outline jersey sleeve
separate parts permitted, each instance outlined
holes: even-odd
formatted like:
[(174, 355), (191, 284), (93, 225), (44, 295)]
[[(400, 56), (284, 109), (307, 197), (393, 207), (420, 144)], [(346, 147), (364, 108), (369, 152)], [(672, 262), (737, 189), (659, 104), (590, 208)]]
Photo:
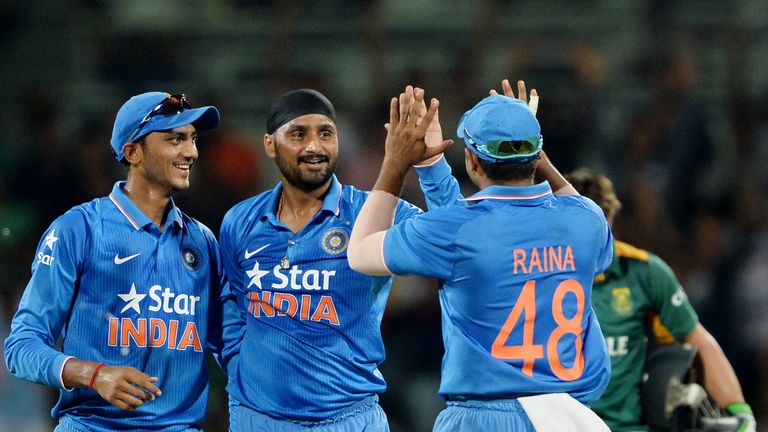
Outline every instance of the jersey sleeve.
[(238, 251), (235, 245), (236, 235), (233, 231), (234, 227), (232, 215), (230, 211), (223, 220), (219, 239), (221, 259), (220, 263), (227, 280), (226, 288), (222, 290), (221, 298), (222, 302), (223, 338), (222, 354), (230, 362), (238, 356), (240, 349), (240, 343), (244, 335), (246, 321), (241, 308), (237, 305), (243, 304), (245, 292), (243, 287), (242, 272), (238, 267)]
[(452, 171), (443, 154), (437, 161), (430, 165), (424, 166), (417, 166), (415, 170), (418, 175), (420, 186), (423, 191), (428, 210), (433, 210), (451, 204), (467, 205), (465, 201), (457, 201), (464, 197), (461, 193), (458, 181), (452, 175)]
[(648, 263), (649, 268), (648, 279), (648, 293), (654, 309), (658, 314), (662, 323), (676, 339), (682, 340), (692, 332), (698, 322), (698, 318), (681, 285), (668, 265), (657, 256), (650, 253)]
[(63, 382), (62, 373), (65, 361), (70, 357), (54, 348), (66, 323), (70, 308), (76, 295), (76, 287), (86, 254), (89, 232), (84, 215), (76, 211), (70, 211), (56, 220), (48, 229), (39, 243), (32, 267), (32, 276), (26, 287), (17, 312), (12, 320), (10, 333), (4, 344), (6, 366), (12, 374), (22, 379), (56, 388), (66, 389)]
[(223, 265), (220, 247), (213, 234), (206, 227), (203, 231), (206, 237), (211, 257), (211, 293), (210, 298), (212, 303), (208, 326), (209, 332), (207, 339), (207, 349), (211, 351), (215, 359), (225, 372), (229, 371), (228, 367), (233, 358), (239, 353), (239, 342), (241, 341), (244, 329), (239, 320), (239, 311)]
[(436, 277), (443, 280), (448, 279), (453, 270), (455, 249), (453, 244), (455, 237), (453, 226), (444, 217), (444, 211), (437, 210), (417, 216), (395, 225), (388, 230), (385, 236), (383, 248), (383, 255), (385, 264), (390, 271), (397, 275), (418, 275)]

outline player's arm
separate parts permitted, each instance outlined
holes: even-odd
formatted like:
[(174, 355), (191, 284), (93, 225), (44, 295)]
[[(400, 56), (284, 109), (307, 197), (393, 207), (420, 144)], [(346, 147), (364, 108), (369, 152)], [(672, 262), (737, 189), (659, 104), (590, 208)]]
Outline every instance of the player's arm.
[[(535, 183), (549, 181), (550, 186), (556, 195), (578, 195), (578, 193), (555, 167), (545, 152), (541, 149), (540, 154), (540, 160), (537, 166), (535, 174)], [(516, 97), (513, 89), (508, 79), (502, 80), (502, 90), (504, 95), (508, 97), (517, 98), (523, 101), (528, 102), (528, 106), (532, 113), (536, 116), (539, 103), (539, 96), (536, 89), (532, 89), (530, 93), (530, 100), (528, 100), (528, 94), (524, 80), (517, 80), (518, 96)], [(493, 89), (488, 92), (492, 95), (499, 94)]]
[[(98, 363), (76, 359), (53, 348), (62, 331), (76, 294), (75, 287), (82, 261), (88, 250), (86, 244), (88, 236), (84, 216), (77, 212), (69, 212), (53, 223), (38, 246), (38, 256), (33, 266), (33, 274), (26, 288), (11, 327), (11, 332), (5, 343), (5, 358), (7, 367), (12, 374), (26, 380), (69, 391), (76, 387), (91, 387), (109, 402), (121, 408), (130, 409), (143, 404), (143, 399), (154, 398), (135, 387), (127, 388), (125, 381), (148, 387), (143, 387), (159, 395), (159, 389), (152, 384), (149, 376), (132, 368), (103, 365), (96, 370)], [(136, 396), (145, 398), (139, 400)]]
[[(754, 422), (749, 406), (744, 403), (744, 398), (740, 385), (733, 369), (718, 343), (714, 338), (699, 322), (696, 314), (689, 302), (682, 287), (671, 269), (665, 262), (655, 255), (650, 255), (648, 261), (648, 291), (654, 308), (658, 313), (661, 321), (678, 341), (689, 343), (696, 348), (702, 361), (704, 386), (707, 392), (719, 406), (739, 417), (745, 427)], [(746, 428), (736, 430), (755, 430)]]
[(210, 253), (211, 289), (208, 328), (208, 335), (206, 339), (206, 348), (213, 354), (214, 358), (225, 373), (228, 373), (228, 369), (231, 362), (239, 353), (239, 344), (242, 339), (244, 331), (243, 321), (231, 286), (225, 272), (222, 260), (222, 252), (213, 234), (206, 228), (204, 232)]
[(427, 112), (419, 123), (419, 106), (424, 96), (423, 90), (415, 90), (409, 85), (402, 97), (392, 99), (390, 105), (390, 119), (388, 124), (384, 159), (376, 182), (354, 224), (347, 256), (351, 267), (355, 270), (363, 273), (376, 275), (389, 274), (382, 253), (386, 232), (392, 225), (395, 209), (404, 184), (404, 179), (410, 167), (416, 163), (442, 153), (453, 141), (445, 141), (436, 147), (427, 147), (424, 140), (428, 126), (437, 112), (439, 101), (433, 99)]
[(9, 371), (14, 375), (25, 380), (61, 389), (68, 389), (62, 379), (62, 371), (66, 362), (70, 357), (54, 348), (63, 328), (75, 295), (75, 284), (84, 249), (82, 239), (86, 238), (84, 220), (77, 215), (69, 213), (55, 221), (48, 229), (42, 238), (36, 250), (37, 255), (32, 265), (32, 275), (23, 294), (17, 311), (12, 321), (10, 333), (4, 344), (5, 361)]
[(740, 423), (748, 425), (751, 421), (754, 429), (754, 418), (750, 407), (744, 402), (744, 398), (740, 384), (730, 363), (716, 340), (701, 324), (697, 323), (694, 330), (683, 340), (696, 348), (702, 362), (703, 372), (703, 382), (708, 394), (723, 408), (731, 414), (740, 418)]

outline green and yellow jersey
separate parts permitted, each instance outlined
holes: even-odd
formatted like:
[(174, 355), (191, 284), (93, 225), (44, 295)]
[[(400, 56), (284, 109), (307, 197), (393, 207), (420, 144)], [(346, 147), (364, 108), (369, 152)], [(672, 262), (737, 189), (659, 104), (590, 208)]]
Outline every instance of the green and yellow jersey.
[(608, 425), (612, 431), (644, 431), (640, 395), (640, 385), (645, 365), (648, 336), (653, 336), (659, 342), (671, 343), (674, 339), (682, 340), (694, 330), (698, 319), (673, 271), (658, 256), (624, 243), (615, 241), (613, 262), (604, 273), (596, 277), (592, 297), (593, 306), (605, 337), (611, 361), (612, 370), (610, 382), (602, 398), (592, 404), (592, 408)]

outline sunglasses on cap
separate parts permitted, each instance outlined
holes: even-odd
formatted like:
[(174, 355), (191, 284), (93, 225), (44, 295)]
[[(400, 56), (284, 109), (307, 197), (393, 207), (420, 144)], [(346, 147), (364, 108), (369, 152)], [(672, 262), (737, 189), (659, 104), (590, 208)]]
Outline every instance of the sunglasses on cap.
[(143, 127), (149, 122), (151, 118), (159, 114), (166, 115), (173, 115), (181, 113), (185, 109), (191, 109), (191, 106), (185, 94), (171, 95), (165, 99), (146, 114), (128, 140), (128, 142), (133, 142), (134, 137), (138, 135)]
[(478, 152), (488, 156), (493, 159), (500, 161), (515, 159), (522, 159), (535, 156), (535, 154), (541, 147), (541, 136), (534, 136), (525, 138), (522, 140), (489, 140), (482, 144), (477, 144), (465, 126), (464, 131), (465, 141), (470, 145)]

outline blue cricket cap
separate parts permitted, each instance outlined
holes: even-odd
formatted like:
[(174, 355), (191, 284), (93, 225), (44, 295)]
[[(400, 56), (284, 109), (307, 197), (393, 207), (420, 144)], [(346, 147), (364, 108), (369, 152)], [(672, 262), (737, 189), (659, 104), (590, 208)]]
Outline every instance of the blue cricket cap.
[(142, 121), (165, 100), (171, 96), (167, 93), (161, 92), (149, 92), (134, 96), (124, 103), (117, 113), (110, 142), (118, 162), (124, 158), (123, 147), (130, 140), (135, 143), (152, 132), (168, 130), (191, 124), (198, 130), (204, 130), (214, 128), (220, 121), (220, 114), (214, 106), (208, 106), (197, 108), (187, 108), (188, 104), (179, 112), (167, 115), (161, 112), (151, 115), (144, 125), (141, 125)]
[(503, 95), (493, 95), (483, 99), (461, 117), (457, 129), (457, 136), (463, 139), (467, 147), (481, 159), (495, 163), (526, 163), (536, 158), (543, 145), (540, 125), (535, 116), (524, 101)]

